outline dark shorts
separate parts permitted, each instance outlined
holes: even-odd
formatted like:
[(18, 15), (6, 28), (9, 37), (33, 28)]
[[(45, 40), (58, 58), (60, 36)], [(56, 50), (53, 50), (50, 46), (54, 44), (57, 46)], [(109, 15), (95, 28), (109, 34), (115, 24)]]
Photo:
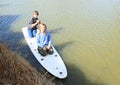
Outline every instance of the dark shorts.
[(51, 54), (52, 56), (53, 52), (53, 48), (52, 47), (49, 49), (44, 50), (44, 49), (38, 46), (38, 51), (42, 56), (46, 56), (47, 54)]

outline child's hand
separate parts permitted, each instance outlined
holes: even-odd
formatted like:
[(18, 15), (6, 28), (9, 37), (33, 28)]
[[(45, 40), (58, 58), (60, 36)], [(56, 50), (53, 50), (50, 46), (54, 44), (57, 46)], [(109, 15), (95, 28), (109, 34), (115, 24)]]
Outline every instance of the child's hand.
[(40, 20), (37, 20), (36, 22), (37, 24), (40, 23)]
[(50, 46), (49, 45), (45, 48), (50, 49)]
[(43, 49), (45, 52), (47, 50), (45, 46)]

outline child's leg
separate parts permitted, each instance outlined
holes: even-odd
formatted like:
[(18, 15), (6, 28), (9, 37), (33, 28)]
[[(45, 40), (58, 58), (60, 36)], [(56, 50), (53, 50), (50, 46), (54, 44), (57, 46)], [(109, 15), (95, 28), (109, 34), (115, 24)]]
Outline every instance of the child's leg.
[(43, 48), (39, 47), (38, 46), (38, 51), (42, 56), (46, 56), (47, 54), (47, 53)]
[(33, 37), (35, 37), (37, 32), (37, 31), (36, 27), (34, 30), (33, 28), (33, 32), (32, 30)]
[(32, 29), (30, 28), (28, 28), (28, 33), (29, 37), (33, 38), (31, 37), (33, 37), (32, 33)]
[(53, 52), (54, 52), (52, 47), (49, 48), (51, 49), (47, 49), (47, 53), (49, 54), (53, 54)]

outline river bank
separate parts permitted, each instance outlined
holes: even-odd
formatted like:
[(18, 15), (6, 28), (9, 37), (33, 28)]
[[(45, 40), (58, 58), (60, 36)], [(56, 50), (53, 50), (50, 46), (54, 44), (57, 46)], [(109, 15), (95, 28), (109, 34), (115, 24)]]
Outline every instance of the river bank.
[(54, 85), (56, 84), (51, 82), (53, 81), (50, 79), (51, 80), (46, 79), (47, 77), (46, 78), (45, 73), (44, 75), (37, 72), (36, 69), (31, 66), (30, 63), (20, 56), (19, 54), (12, 51), (6, 46), (8, 45), (2, 44), (0, 41), (0, 85), (50, 85), (50, 84)]

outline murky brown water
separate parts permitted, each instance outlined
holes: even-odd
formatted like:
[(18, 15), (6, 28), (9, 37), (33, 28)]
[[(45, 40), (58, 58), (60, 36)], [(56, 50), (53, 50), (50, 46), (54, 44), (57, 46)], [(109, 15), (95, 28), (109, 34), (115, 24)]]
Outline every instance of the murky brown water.
[[(120, 83), (120, 66), (119, 68), (120, 62), (120, 9), (120, 1), (118, 0), (24, 0), (20, 1), (12, 0), (6, 1), (2, 0), (1, 2), (0, 0), (0, 16), (5, 17), (9, 15), (13, 17), (17, 16), (17, 20), (16, 18), (10, 25), (6, 26), (5, 30), (9, 30), (8, 31), (3, 33), (4, 29), (2, 29), (5, 26), (1, 26), (0, 30), (0, 34), (2, 34), (1, 40), (6, 42), (10, 45), (19, 47), (19, 45), (24, 44), (23, 47), (26, 44), (24, 40), (23, 36), (21, 32), (21, 27), (26, 26), (31, 17), (33, 9), (34, 10), (38, 10), (40, 13), (40, 19), (47, 24), (49, 31), (51, 31), (53, 38), (53, 42), (57, 49), (61, 55), (64, 61), (67, 66), (69, 75), (68, 75), (67, 79), (63, 80), (63, 84), (66, 85), (119, 85)], [(9, 36), (6, 36), (8, 32)], [(21, 51), (19, 52), (23, 52), (25, 51)], [(3, 34), (6, 33), (6, 35)]]

